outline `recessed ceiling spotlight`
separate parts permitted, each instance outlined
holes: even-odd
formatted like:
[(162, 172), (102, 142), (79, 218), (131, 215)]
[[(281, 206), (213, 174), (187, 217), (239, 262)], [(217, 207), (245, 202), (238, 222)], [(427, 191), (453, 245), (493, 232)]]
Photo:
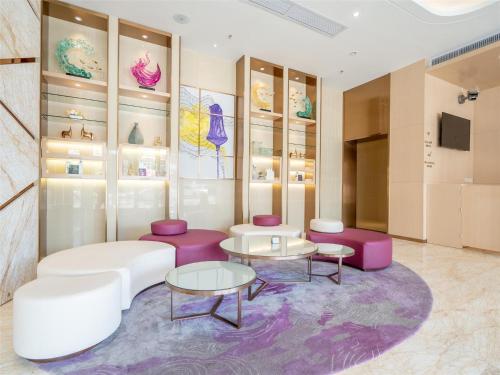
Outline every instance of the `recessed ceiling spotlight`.
[(349, 54), (349, 56), (356, 56), (358, 53), (358, 51), (351, 51)]
[(83, 21), (82, 20), (82, 17), (78, 16), (75, 16), (74, 19), (79, 22)]
[(344, 72), (344, 70), (340, 70), (339, 73), (339, 74), (343, 74)]
[(78, 87), (82, 86), (78, 83), (75, 83), (76, 88), (77, 87)]
[(141, 95), (142, 98), (146, 98), (149, 96), (142, 94), (144, 95)]
[(261, 67), (260, 70), (263, 71), (266, 69), (263, 67)]
[(189, 17), (185, 16), (187, 15), (179, 14), (175, 14), (173, 17), (174, 21), (180, 24), (186, 24), (190, 22)]
[(299, 80), (300, 79), (297, 75), (297, 77), (295, 77), (295, 80)]
[(217, 48), (217, 44), (215, 42), (213, 45), (214, 48)]
[(358, 11), (354, 11), (353, 13), (353, 17), (356, 18), (358, 18), (360, 14), (360, 12)]
[(148, 35), (144, 34), (143, 33), (142, 38), (146, 40), (147, 38), (148, 40)]

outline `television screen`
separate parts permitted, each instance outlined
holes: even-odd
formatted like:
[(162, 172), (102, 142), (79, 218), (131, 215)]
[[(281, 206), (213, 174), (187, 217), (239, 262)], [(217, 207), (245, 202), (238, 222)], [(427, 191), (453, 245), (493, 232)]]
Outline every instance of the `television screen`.
[(447, 113), (442, 113), (439, 136), (439, 146), (447, 148), (469, 151), (470, 149), (470, 120)]

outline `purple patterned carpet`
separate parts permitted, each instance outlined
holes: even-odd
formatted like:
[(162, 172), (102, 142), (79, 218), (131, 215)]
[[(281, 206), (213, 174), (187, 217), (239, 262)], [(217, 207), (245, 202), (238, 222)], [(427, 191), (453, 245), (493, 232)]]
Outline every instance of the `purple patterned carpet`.
[[(55, 374), (107, 374), (236, 374), (240, 375), (295, 374), (330, 374), (374, 358), (415, 333), (428, 316), (432, 305), (432, 295), (426, 283), (415, 273), (395, 261), (388, 269), (376, 272), (363, 272), (344, 266), (343, 283), (340, 287), (324, 277), (314, 277), (312, 283), (290, 284), (276, 284), (266, 289), (253, 301), (243, 300), (243, 327), (238, 330), (210, 317), (171, 323), (169, 290), (163, 285), (152, 288), (137, 296), (129, 311), (124, 312), (122, 324), (114, 335), (84, 354), (69, 360), (40, 365), (42, 369)], [(277, 277), (298, 278), (305, 272), (305, 261), (289, 262), (255, 262), (255, 269), (266, 278)], [(174, 302), (177, 313), (201, 312), (208, 309), (214, 300), (175, 294)], [(235, 299), (226, 297), (218, 312), (225, 316), (235, 317)], [(337, 266), (333, 264), (315, 262), (312, 270), (316, 273), (331, 273)]]

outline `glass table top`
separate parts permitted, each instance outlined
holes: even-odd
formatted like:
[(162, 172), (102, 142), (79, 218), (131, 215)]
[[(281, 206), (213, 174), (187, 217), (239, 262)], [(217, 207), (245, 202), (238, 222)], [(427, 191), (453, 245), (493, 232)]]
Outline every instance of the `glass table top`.
[[(272, 259), (276, 260), (295, 259), (303, 258), (315, 254), (317, 250), (317, 246), (313, 242), (299, 238), (282, 236), (244, 236), (229, 238), (221, 242), (220, 245), (224, 251), (232, 255), (256, 259)], [(279, 239), (279, 243), (273, 244), (271, 241), (273, 237)]]
[(355, 254), (355, 250), (350, 247), (342, 245), (336, 244), (322, 243), (318, 243), (318, 255), (330, 257), (340, 258), (347, 257), (351, 256)]
[(254, 281), (256, 277), (255, 271), (251, 268), (241, 264), (222, 261), (205, 261), (184, 265), (169, 271), (166, 276), (165, 281), (168, 286), (188, 292), (206, 292), (239, 289)]

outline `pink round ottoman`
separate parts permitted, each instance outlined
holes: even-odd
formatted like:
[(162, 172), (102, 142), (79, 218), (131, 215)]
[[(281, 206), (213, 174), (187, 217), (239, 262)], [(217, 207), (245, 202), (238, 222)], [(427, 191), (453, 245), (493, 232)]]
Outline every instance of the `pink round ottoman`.
[[(308, 230), (306, 238), (315, 243), (327, 243), (338, 244), (348, 246), (355, 250), (355, 255), (343, 259), (343, 263), (350, 266), (366, 271), (387, 268), (392, 262), (392, 239), (388, 234), (361, 229), (351, 228), (345, 228), (343, 232), (337, 233), (331, 233), (317, 232), (312, 230)], [(332, 261), (332, 258), (318, 256), (314, 256), (313, 259), (317, 260)]]
[(175, 235), (182, 234), (187, 232), (187, 222), (184, 220), (174, 220), (168, 219), (170, 220), (162, 220), (151, 223), (151, 228), (152, 234), (157, 235)]
[(281, 224), (281, 217), (277, 215), (257, 215), (253, 216), (253, 224), (257, 226), (277, 226)]
[(198, 229), (190, 229), (183, 233), (172, 235), (159, 235), (151, 233), (142, 236), (139, 240), (155, 241), (167, 243), (176, 248), (176, 267), (191, 263), (203, 261), (215, 260), (224, 261), (228, 260), (227, 254), (220, 248), (219, 243), (229, 237), (221, 231)]

